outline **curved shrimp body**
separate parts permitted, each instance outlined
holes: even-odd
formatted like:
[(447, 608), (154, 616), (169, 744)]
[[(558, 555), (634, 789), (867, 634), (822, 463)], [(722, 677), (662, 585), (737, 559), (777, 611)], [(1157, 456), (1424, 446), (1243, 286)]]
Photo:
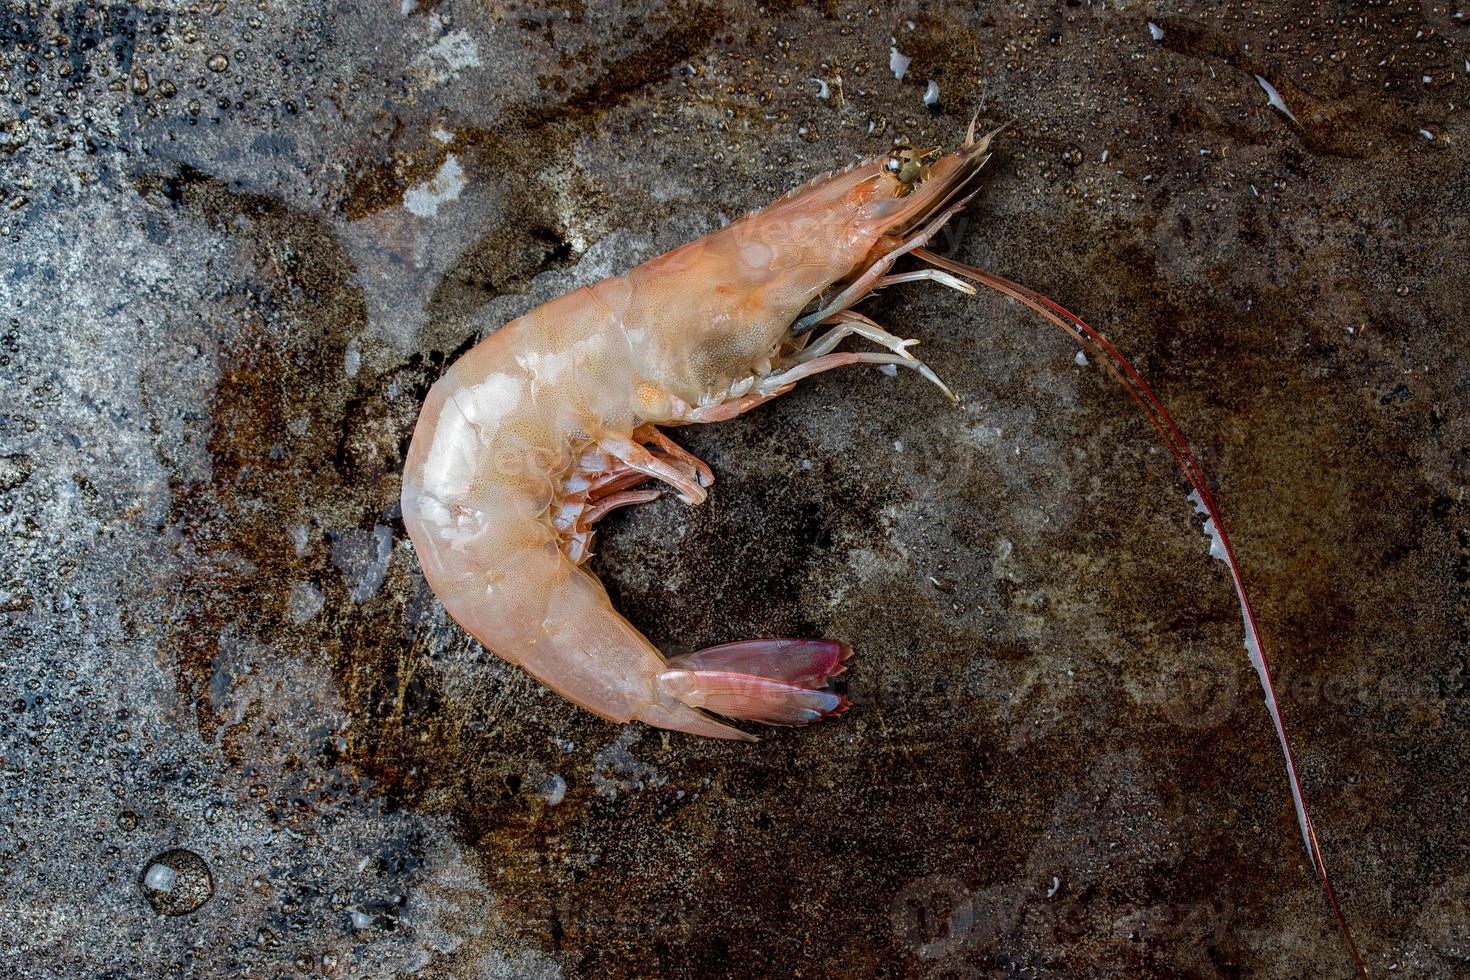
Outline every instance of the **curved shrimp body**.
[[(721, 646), (668, 660), (613, 608), (602, 585), (584, 567), (595, 521), (612, 508), (650, 500), (659, 491), (633, 488), (651, 477), (673, 486), (689, 503), (700, 503), (713, 479), (709, 469), (670, 441), (656, 426), (720, 420), (776, 397), (803, 377), (848, 362), (900, 363), (930, 374), (898, 340), (848, 308), (878, 285), (919, 276), (882, 277), (895, 257), (925, 241), (965, 199), (969, 182), (987, 156), (971, 134), (963, 151), (935, 160), (910, 150), (818, 181), (721, 230), (614, 277), (555, 299), (502, 327), (454, 363), (433, 387), (419, 417), (403, 474), (403, 516), (429, 583), (454, 618), (486, 647), (583, 707), (617, 723), (633, 720), (707, 736), (751, 739), (707, 712), (776, 724), (801, 724), (845, 709), (845, 700), (821, 688), (850, 652), (830, 641), (757, 640)], [(837, 342), (854, 332), (890, 348), (888, 353), (832, 353)], [(808, 348), (804, 332), (819, 323), (831, 325), (827, 336)]]

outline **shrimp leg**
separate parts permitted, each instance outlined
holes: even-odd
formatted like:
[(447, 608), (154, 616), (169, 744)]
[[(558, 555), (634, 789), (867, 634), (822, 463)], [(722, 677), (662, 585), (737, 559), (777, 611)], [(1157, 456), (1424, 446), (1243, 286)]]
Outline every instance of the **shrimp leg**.
[(686, 503), (696, 505), (703, 502), (707, 495), (697, 473), (686, 472), (667, 458), (656, 454), (628, 437), (609, 432), (602, 435), (598, 443), (599, 448), (620, 461), (627, 467), (670, 484), (677, 490)]
[(788, 363), (801, 364), (831, 352), (846, 337), (856, 334), (882, 346), (902, 357), (913, 359), (906, 349), (918, 344), (918, 339), (902, 339), (888, 332), (875, 322), (855, 311), (848, 310), (839, 312), (828, 322), (838, 324), (802, 351), (790, 358)]
[[(617, 458), (617, 464), (587, 475), (585, 506), (564, 526), (558, 525), (563, 534), (564, 552), (571, 561), (580, 565), (590, 558), (595, 524), (613, 510), (653, 501), (663, 494), (659, 489), (628, 489), (652, 476), (663, 478), (647, 468), (630, 465), (604, 447), (604, 452)], [(655, 462), (671, 467), (704, 487), (712, 485), (715, 479), (708, 465), (685, 450), (653, 425), (644, 425), (632, 433), (631, 442), (644, 448)], [(647, 450), (646, 444), (653, 444), (657, 449)]]
[[(617, 467), (598, 473), (587, 486), (587, 496), (590, 501), (597, 501), (633, 486), (650, 478), (650, 474), (620, 463)], [(708, 487), (714, 482), (713, 474), (703, 462), (670, 442), (676, 452), (664, 452), (660, 450), (651, 450), (652, 455), (696, 479), (703, 486)]]
[(690, 411), (683, 417), (682, 422), (705, 424), (729, 420), (762, 405), (787, 392), (794, 386), (794, 382), (778, 389), (760, 393), (752, 393), (721, 403), (707, 406)]
[(620, 466), (599, 475), (590, 485), (588, 492), (588, 500), (597, 501), (609, 495), (615, 494), (648, 479), (648, 475), (626, 466)]
[(941, 269), (924, 268), (917, 270), (885, 276), (874, 282), (874, 289), (908, 282), (933, 281), (971, 296), (977, 295), (978, 291), (971, 285)]
[(650, 424), (641, 427), (634, 432), (632, 437), (635, 441), (654, 445), (662, 456), (672, 464), (693, 472), (701, 486), (706, 487), (712, 486), (715, 481), (713, 471), (704, 461), (690, 453), (655, 426)]
[[(616, 492), (601, 497), (580, 515), (577, 528), (566, 536), (564, 551), (571, 561), (579, 565), (592, 556), (591, 545), (595, 533), (591, 527), (609, 512), (615, 509), (653, 501), (663, 494), (659, 489)], [(646, 478), (642, 474), (638, 474), (640, 479)]]
[(581, 523), (588, 529), (608, 513), (615, 509), (653, 501), (661, 496), (664, 491), (657, 489), (645, 489), (619, 492), (600, 498), (581, 515)]
[(958, 398), (946, 384), (925, 364), (911, 355), (885, 354), (866, 352), (843, 352), (826, 354), (771, 375), (757, 384), (757, 392), (786, 387), (807, 377), (839, 367), (857, 363), (903, 366), (917, 371), (944, 393), (952, 401), (958, 402)]
[[(783, 369), (761, 378), (753, 392), (727, 402), (694, 410), (680, 421), (692, 423), (708, 423), (728, 420), (753, 409), (791, 390), (797, 381), (834, 368), (856, 363), (868, 363), (901, 365), (917, 371), (934, 384), (952, 401), (959, 400), (948, 387), (928, 366), (908, 352), (908, 348), (920, 343), (917, 339), (902, 339), (891, 333), (869, 318), (855, 311), (845, 309), (836, 311), (824, 322), (834, 327), (811, 344), (785, 360)], [(852, 335), (859, 335), (888, 349), (892, 354), (860, 353), (831, 353), (841, 341)]]

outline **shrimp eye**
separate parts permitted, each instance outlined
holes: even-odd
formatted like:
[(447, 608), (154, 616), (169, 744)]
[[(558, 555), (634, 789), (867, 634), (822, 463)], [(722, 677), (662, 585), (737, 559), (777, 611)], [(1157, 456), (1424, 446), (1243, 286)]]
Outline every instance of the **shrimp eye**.
[(914, 184), (925, 176), (925, 170), (922, 159), (911, 147), (901, 146), (893, 150), (883, 164), (883, 169), (885, 173), (894, 177), (901, 185), (898, 189), (899, 196), (905, 196), (911, 191)]

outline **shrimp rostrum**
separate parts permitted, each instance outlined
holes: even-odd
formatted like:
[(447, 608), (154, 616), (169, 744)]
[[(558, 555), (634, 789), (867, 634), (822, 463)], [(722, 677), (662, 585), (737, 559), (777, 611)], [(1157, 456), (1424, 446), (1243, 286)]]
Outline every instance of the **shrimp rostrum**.
[[(659, 427), (727, 420), (781, 395), (805, 378), (848, 364), (890, 364), (913, 369), (954, 397), (903, 340), (851, 308), (876, 288), (926, 278), (972, 293), (974, 289), (940, 268), (893, 274), (894, 261), (922, 246), (968, 201), (990, 143), (972, 128), (962, 149), (950, 154), (908, 148), (815, 181), (722, 229), (613, 277), (555, 299), (502, 326), (450, 366), (426, 399), (409, 449), (402, 490), (403, 516), (429, 583), (454, 618), (484, 646), (580, 706), (616, 723), (632, 721), (712, 737), (750, 740), (753, 736), (714, 717), (796, 726), (844, 711), (847, 702), (824, 687), (851, 653), (844, 644), (820, 640), (746, 640), (667, 659), (613, 608), (602, 585), (585, 567), (596, 521), (615, 508), (653, 500), (662, 490), (641, 485), (658, 480), (693, 505), (703, 501), (714, 478), (708, 466), (679, 447)], [(838, 350), (849, 337), (873, 345), (869, 351)]]

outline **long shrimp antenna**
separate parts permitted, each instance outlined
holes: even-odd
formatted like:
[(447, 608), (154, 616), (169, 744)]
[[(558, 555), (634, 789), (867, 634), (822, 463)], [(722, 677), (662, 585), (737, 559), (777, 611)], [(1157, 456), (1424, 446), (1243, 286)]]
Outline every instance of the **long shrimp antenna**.
[(1361, 977), (1369, 976), (1333, 888), (1308, 808), (1253, 611), (1224, 521), (1210, 491), (1205, 475), (1180, 429), (1162, 401), (1135, 368), (1104, 335), (1055, 302), (1026, 287), (989, 272), (954, 261), (922, 248), (915, 248), (913, 257), (956, 275), (966, 277), (1013, 298), (1051, 321), (1084, 347), (1102, 354), (1101, 362), (1123, 383), (1163, 438), (1187, 477), (1198, 512), (1207, 515), (1206, 529), (1212, 536), (1212, 553), (1225, 561), (1240, 605), (1245, 634), (1245, 648), (1259, 678), (1284, 757), (1293, 802), (1306, 849), (1346, 945)]

